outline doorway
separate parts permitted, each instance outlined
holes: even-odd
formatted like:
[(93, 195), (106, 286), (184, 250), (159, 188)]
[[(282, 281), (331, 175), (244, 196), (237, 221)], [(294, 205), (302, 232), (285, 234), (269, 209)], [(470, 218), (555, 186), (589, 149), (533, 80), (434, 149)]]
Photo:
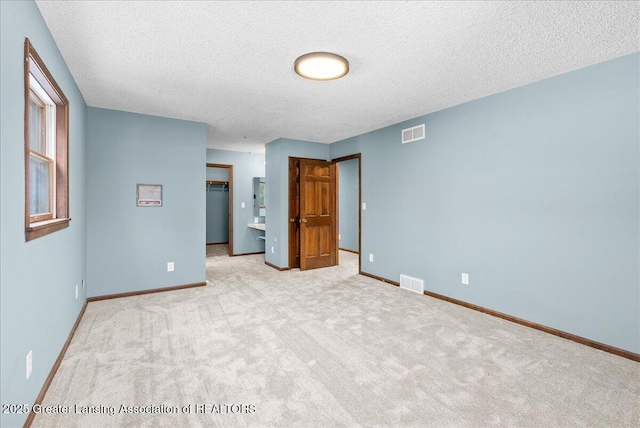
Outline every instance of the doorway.
[[(339, 215), (338, 204), (339, 162), (357, 161), (357, 170), (353, 175), (353, 179), (357, 179), (356, 188), (357, 206), (353, 207), (353, 215), (357, 217), (357, 231), (352, 231), (357, 237), (357, 251), (360, 251), (360, 153), (328, 162), (323, 160), (289, 157), (289, 269), (298, 268), (305, 270), (338, 265), (339, 261)], [(361, 272), (361, 261), (358, 255), (358, 272)]]
[(339, 259), (337, 232), (338, 221), (337, 206), (337, 166), (335, 162), (329, 162), (324, 160), (289, 157), (289, 268), (299, 268), (303, 270), (313, 269), (338, 265)]
[(233, 256), (233, 165), (221, 164), (207, 163), (206, 182), (206, 245), (227, 244), (227, 252), (229, 256)]
[(361, 195), (361, 153), (351, 155), (331, 160), (338, 165), (338, 217), (339, 221), (338, 234), (339, 250), (358, 254), (358, 273), (361, 273), (361, 208), (362, 204)]

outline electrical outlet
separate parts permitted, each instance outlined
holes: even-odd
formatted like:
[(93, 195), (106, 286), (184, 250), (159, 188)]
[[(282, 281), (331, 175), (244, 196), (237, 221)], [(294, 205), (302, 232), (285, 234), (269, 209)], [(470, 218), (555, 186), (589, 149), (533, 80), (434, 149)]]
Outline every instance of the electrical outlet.
[(75, 289), (75, 297), (77, 300), (79, 293), (79, 288), (78, 284), (76, 284)]
[(167, 271), (170, 272), (174, 271), (175, 267), (174, 262), (168, 262), (167, 265)]
[(271, 252), (273, 255), (275, 251), (274, 246), (271, 246)]
[(26, 357), (26, 379), (29, 379), (32, 373), (32, 350), (30, 350)]
[(373, 262), (374, 261), (374, 257), (373, 254), (369, 254), (369, 262)]
[(245, 202), (241, 202), (241, 208), (243, 208), (244, 209), (246, 205)]
[(274, 242), (277, 243), (278, 241), (277, 237), (274, 237)]
[(82, 288), (84, 291), (85, 287), (85, 280), (83, 277), (82, 282)]
[(258, 217), (254, 217), (254, 224), (255, 224), (259, 223), (259, 219)]
[(366, 210), (366, 202), (363, 202), (362, 205), (362, 210)]
[(339, 234), (338, 237), (339, 240), (341, 240), (341, 234)]
[(461, 276), (461, 281), (463, 285), (469, 285), (469, 274), (465, 273), (462, 273)]

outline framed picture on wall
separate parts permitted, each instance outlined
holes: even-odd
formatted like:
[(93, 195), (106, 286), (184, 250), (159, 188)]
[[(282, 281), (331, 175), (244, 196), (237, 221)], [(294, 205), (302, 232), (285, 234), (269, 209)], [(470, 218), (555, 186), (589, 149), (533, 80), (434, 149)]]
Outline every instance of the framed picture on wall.
[(142, 184), (137, 184), (136, 200), (138, 207), (162, 207), (162, 185)]

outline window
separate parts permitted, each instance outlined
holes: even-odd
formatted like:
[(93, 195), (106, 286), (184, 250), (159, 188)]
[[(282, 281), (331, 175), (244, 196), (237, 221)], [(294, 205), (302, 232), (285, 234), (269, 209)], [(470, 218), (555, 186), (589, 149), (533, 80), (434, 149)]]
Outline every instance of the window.
[(28, 39), (25, 39), (25, 219), (25, 232), (27, 241), (40, 237), (67, 227), (70, 220), (68, 212), (68, 101)]

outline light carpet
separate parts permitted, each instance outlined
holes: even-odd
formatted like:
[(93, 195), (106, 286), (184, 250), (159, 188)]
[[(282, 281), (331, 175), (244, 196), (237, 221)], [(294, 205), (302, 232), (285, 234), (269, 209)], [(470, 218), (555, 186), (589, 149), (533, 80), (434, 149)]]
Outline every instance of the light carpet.
[(206, 257), (208, 258), (222, 256), (227, 256), (228, 254), (228, 244), (208, 244), (206, 247)]
[[(198, 288), (90, 303), (43, 404), (70, 406), (71, 411), (94, 409), (90, 414), (38, 414), (33, 427), (246, 427), (384, 427), (505, 426), (514, 427), (607, 426), (611, 427), (640, 426), (640, 364), (519, 325), (357, 275), (357, 255), (341, 252), (342, 265), (321, 270), (280, 272), (264, 265), (264, 255), (207, 258), (208, 286)], [(156, 414), (121, 412), (123, 406), (162, 406), (179, 412)]]

